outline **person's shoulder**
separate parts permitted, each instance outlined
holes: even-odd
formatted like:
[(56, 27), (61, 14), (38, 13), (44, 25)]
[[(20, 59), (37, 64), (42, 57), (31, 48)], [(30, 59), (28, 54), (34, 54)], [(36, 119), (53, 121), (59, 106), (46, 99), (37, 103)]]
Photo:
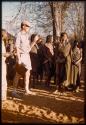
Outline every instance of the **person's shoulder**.
[(18, 35), (21, 35), (21, 31), (20, 32), (19, 30)]
[(16, 35), (17, 37), (20, 36), (21, 36), (21, 31), (19, 31)]
[(78, 51), (82, 51), (81, 50), (78, 46), (77, 49)]
[(66, 42), (66, 47), (71, 47), (71, 45), (69, 41)]

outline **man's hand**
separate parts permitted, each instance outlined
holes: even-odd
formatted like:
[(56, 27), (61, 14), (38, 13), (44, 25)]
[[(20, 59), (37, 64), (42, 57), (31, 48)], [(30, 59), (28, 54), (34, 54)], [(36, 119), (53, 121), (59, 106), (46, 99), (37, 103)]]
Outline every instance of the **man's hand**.
[(33, 42), (32, 43), (30, 49), (31, 51), (32, 48), (37, 42), (39, 38), (39, 37), (40, 36), (36, 35)]
[(11, 54), (7, 52), (2, 55), (5, 57), (9, 57), (10, 55)]
[(39, 38), (39, 36), (37, 34), (34, 39), (34, 42), (37, 42)]
[(22, 59), (18, 58), (18, 64), (21, 64), (21, 60)]

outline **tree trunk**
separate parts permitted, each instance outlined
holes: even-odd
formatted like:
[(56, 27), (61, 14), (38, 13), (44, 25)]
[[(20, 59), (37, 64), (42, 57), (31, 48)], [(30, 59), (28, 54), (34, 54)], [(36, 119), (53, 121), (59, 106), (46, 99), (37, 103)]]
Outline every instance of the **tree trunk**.
[(63, 30), (63, 22), (62, 15), (63, 17), (61, 7), (60, 9), (60, 16), (61, 20), (59, 21), (61, 21), (60, 26), (61, 24), (60, 28), (61, 26), (60, 31), (61, 33)]
[(54, 43), (56, 40), (55, 37), (56, 39), (56, 34), (55, 21), (55, 15), (54, 14), (55, 10), (53, 6), (53, 2), (51, 5), (51, 8), (52, 17), (53, 25), (53, 39)]
[(59, 24), (60, 26), (59, 19), (59, 13), (57, 12), (57, 8), (55, 7), (53, 2), (51, 3), (50, 4), (51, 10), (53, 23), (53, 34), (54, 44), (56, 41), (56, 36), (58, 36), (60, 32), (59, 29)]

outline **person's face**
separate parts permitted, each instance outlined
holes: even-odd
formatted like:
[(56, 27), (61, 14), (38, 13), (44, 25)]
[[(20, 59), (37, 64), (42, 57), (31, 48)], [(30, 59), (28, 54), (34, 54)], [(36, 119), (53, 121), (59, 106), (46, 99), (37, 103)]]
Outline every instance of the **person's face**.
[(29, 26), (25, 24), (23, 25), (23, 29), (25, 32), (29, 32), (30, 26)]
[(76, 46), (79, 47), (79, 44), (78, 41)]
[(53, 43), (53, 37), (51, 37), (51, 43)]
[(2, 34), (3, 34), (3, 38), (6, 39), (7, 39), (8, 36), (6, 32), (3, 31)]
[(40, 39), (36, 42), (39, 43), (43, 42), (42, 41), (42, 39)]
[(68, 38), (66, 34), (64, 34), (63, 39), (65, 42)]

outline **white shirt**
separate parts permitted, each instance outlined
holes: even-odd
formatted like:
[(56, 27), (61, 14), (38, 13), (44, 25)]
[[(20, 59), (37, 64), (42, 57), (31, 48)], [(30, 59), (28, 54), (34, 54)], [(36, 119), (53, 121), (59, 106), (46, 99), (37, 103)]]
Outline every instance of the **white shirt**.
[(30, 56), (29, 53), (31, 49), (30, 46), (30, 42), (28, 38), (28, 34), (21, 31), (20, 31), (17, 36), (16, 41), (16, 42), (15, 46), (20, 49), (21, 60), (21, 64), (22, 62), (24, 64), (26, 69), (31, 70), (32, 69), (31, 64)]
[(21, 51), (21, 53), (29, 53), (30, 51), (30, 42), (28, 38), (28, 34), (27, 33), (19, 32), (16, 39), (16, 47), (18, 47)]

